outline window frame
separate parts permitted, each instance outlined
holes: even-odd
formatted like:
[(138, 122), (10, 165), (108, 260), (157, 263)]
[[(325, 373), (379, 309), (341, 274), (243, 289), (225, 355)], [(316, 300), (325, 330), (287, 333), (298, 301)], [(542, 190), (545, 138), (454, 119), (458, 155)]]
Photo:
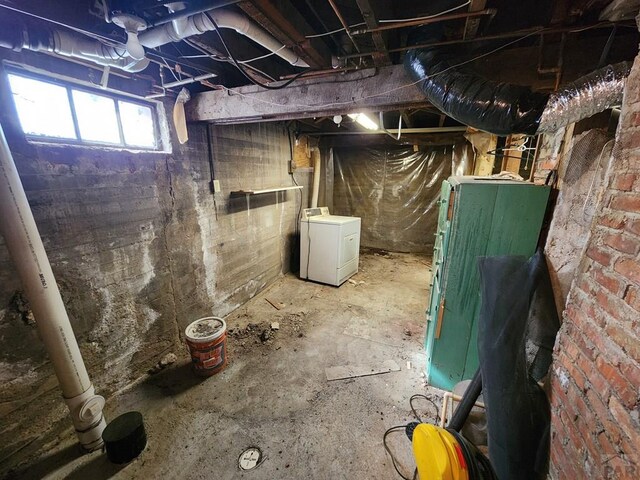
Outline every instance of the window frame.
[[(65, 88), (70, 109), (76, 138), (65, 138), (27, 133), (22, 128), (21, 121), (20, 126), (25, 137), (29, 141), (62, 145), (68, 145), (105, 148), (117, 150), (127, 150), (155, 152), (162, 151), (162, 141), (160, 132), (157, 107), (155, 103), (107, 90), (89, 87), (84, 85), (11, 66), (6, 66), (6, 78), (15, 111), (18, 113), (18, 109), (14, 99), (14, 94), (9, 81), (8, 75), (13, 75), (59, 86)], [(73, 96), (74, 90), (108, 98), (114, 102), (114, 106), (120, 140), (119, 144), (89, 140), (82, 140), (80, 133), (79, 123)], [(129, 145), (125, 143), (125, 138), (120, 111), (119, 101), (125, 102), (149, 108), (151, 112), (151, 116), (154, 140), (154, 146), (147, 146)]]

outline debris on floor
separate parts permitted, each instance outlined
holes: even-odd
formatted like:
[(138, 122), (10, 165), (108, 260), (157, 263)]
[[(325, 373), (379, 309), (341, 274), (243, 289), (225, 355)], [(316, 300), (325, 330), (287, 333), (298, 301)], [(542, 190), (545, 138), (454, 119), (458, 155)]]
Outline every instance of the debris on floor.
[(286, 304), (281, 302), (277, 302), (273, 301), (268, 298), (265, 298), (265, 300), (277, 310), (280, 310), (286, 307)]
[(172, 351), (161, 358), (159, 362), (148, 371), (149, 374), (154, 374), (159, 372), (177, 361), (177, 357)]
[(325, 368), (325, 374), (328, 381), (367, 376), (376, 375), (398, 371), (401, 369), (395, 361), (388, 359), (381, 364), (361, 365), (348, 365), (329, 367)]
[(274, 330), (278, 330), (280, 329), (280, 325), (279, 322), (272, 322), (271, 325), (271, 329)]

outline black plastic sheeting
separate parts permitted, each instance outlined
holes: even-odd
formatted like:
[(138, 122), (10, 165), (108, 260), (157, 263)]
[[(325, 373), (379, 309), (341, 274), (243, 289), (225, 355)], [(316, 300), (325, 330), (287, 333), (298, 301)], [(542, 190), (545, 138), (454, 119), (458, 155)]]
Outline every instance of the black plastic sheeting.
[(437, 227), (438, 203), (442, 181), (453, 175), (463, 175), (471, 173), (474, 155), (470, 145), (465, 142), (452, 146), (425, 148), (415, 153), (413, 147), (361, 148), (334, 148), (334, 169), (333, 214), (362, 217), (361, 246), (397, 252), (431, 252)]
[[(442, 47), (425, 48), (408, 50), (404, 60), (405, 68), (414, 80), (422, 80), (418, 85), (432, 104), (447, 115), (464, 124), (498, 135), (504, 136), (514, 133), (534, 135), (538, 128), (542, 113), (549, 98), (548, 94), (534, 92), (528, 87), (488, 80), (463, 66), (455, 66), (461, 61)], [(439, 25), (429, 25), (413, 32), (408, 41), (409, 45), (424, 44), (443, 40), (442, 31)]]
[(532, 480), (545, 479), (548, 468), (550, 421), (550, 407), (546, 394), (536, 382), (545, 376), (551, 363), (551, 357), (559, 322), (549, 275), (544, 254), (539, 251), (529, 259), (517, 256), (481, 257), (478, 261), (481, 280), (482, 304), (479, 317), (478, 346), (482, 377), (483, 395), (487, 412), (489, 457), (500, 480)]

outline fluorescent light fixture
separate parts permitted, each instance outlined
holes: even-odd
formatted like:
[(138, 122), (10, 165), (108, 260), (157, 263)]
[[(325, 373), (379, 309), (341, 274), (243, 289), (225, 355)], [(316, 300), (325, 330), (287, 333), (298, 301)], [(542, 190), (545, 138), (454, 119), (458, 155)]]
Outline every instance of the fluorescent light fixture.
[(379, 129), (378, 124), (364, 113), (357, 113), (353, 114), (348, 114), (348, 116), (363, 127), (369, 130), (373, 130), (374, 131)]

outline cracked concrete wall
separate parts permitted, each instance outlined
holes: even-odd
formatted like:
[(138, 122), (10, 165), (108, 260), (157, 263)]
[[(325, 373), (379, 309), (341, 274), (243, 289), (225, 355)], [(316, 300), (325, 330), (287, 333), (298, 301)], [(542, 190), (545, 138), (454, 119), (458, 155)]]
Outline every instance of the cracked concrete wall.
[[(200, 317), (213, 314), (223, 316), (247, 301), (284, 271), (288, 271), (301, 196), (294, 193), (271, 195), (250, 199), (228, 197), (232, 189), (290, 185), (292, 180), (288, 173), (289, 143), (283, 124), (275, 124), (214, 128), (199, 124), (189, 126), (190, 142), (181, 146), (174, 140), (172, 153), (130, 151), (26, 142), (21, 132), (4, 74), (0, 71), (0, 117), (92, 380), (100, 393), (107, 396), (131, 383), (157, 362), (162, 355), (185, 348), (180, 337), (187, 324)], [(53, 372), (28, 310), (19, 294), (21, 287), (2, 238), (0, 238), (0, 441), (0, 465), (15, 452), (42, 444), (42, 433), (71, 426)], [(223, 190), (213, 195), (209, 188), (210, 174), (207, 128), (214, 142), (214, 168)], [(298, 175), (298, 181), (308, 187), (310, 177)]]

